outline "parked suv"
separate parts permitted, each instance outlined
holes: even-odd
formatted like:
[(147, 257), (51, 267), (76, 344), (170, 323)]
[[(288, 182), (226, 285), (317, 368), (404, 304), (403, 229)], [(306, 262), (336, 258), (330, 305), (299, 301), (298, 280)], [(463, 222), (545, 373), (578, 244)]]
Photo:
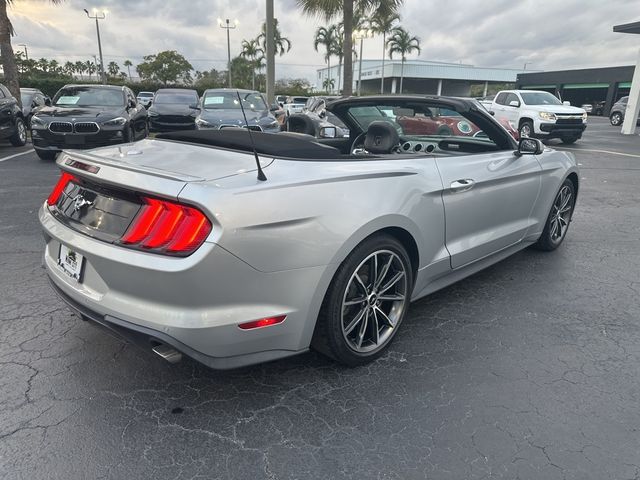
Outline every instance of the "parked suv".
[(543, 139), (560, 138), (565, 145), (573, 143), (581, 137), (587, 125), (587, 113), (583, 109), (571, 106), (566, 102), (562, 102), (550, 92), (529, 90), (506, 90), (498, 93), (492, 103), (490, 109), (498, 120), (510, 122), (518, 128), (520, 137), (533, 137)]
[(13, 146), (22, 146), (26, 144), (27, 138), (27, 129), (24, 118), (23, 113), (16, 100), (5, 86), (0, 83), (0, 140), (8, 139)]
[[(615, 126), (619, 126), (623, 123), (627, 108), (628, 108), (628, 98), (630, 97), (626, 96), (619, 99), (612, 107), (610, 114), (610, 123)], [(637, 122), (640, 126), (640, 115)]]
[(53, 160), (58, 152), (66, 148), (78, 149), (91, 148), (129, 142), (146, 137), (148, 130), (146, 109), (136, 102), (134, 93), (127, 87), (102, 85), (66, 85), (57, 92), (50, 106), (41, 107), (31, 118), (32, 139), (36, 153), (42, 160)]

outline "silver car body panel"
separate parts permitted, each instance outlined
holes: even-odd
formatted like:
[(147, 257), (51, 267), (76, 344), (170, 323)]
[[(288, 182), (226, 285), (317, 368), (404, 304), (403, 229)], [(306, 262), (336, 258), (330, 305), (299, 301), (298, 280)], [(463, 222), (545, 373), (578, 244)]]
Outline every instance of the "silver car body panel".
[[(214, 228), (204, 244), (192, 255), (182, 258), (168, 257), (109, 244), (79, 233), (56, 220), (45, 203), (38, 213), (47, 241), (44, 264), (52, 282), (67, 300), (105, 318), (172, 339), (190, 350), (186, 353), (214, 367), (225, 368), (288, 356), (308, 349), (324, 296), (339, 265), (362, 240), (381, 230), (406, 233), (415, 243), (417, 254), (414, 300), (471, 274), (531, 244), (541, 233), (554, 196), (566, 176), (577, 171), (572, 154), (546, 149), (541, 155), (516, 157), (511, 150), (485, 154), (443, 156), (407, 154), (375, 159), (304, 161), (260, 157), (268, 182), (257, 181), (253, 154), (160, 140), (146, 140), (133, 144), (59, 155), (59, 168), (101, 182), (182, 201), (200, 207), (211, 220)], [(61, 243), (86, 257), (82, 282), (71, 280), (56, 264)], [(274, 315), (287, 315), (285, 322), (263, 329), (241, 330), (237, 324)], [(67, 165), (69, 158), (100, 167), (98, 174), (90, 174)], [(453, 180), (474, 178), (475, 184), (468, 191), (451, 191)]]

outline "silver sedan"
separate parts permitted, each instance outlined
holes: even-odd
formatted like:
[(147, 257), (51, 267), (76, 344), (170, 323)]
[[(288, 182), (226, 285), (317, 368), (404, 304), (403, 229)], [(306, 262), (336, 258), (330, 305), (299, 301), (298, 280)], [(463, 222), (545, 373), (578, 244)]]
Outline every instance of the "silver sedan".
[(320, 139), (292, 133), (268, 134), (243, 129), (170, 133), (122, 146), (62, 153), (57, 160), (62, 175), (38, 213), (46, 239), (44, 264), (54, 290), (86, 320), (100, 324), (172, 362), (188, 356), (214, 368), (230, 368), (290, 356), (314, 348), (347, 365), (364, 364), (383, 354), (400, 328), (412, 302), (530, 246), (547, 251), (557, 248), (566, 236), (577, 197), (579, 176), (573, 155), (544, 147), (538, 140), (525, 138), (518, 142), (474, 101), (442, 97), (381, 96), (343, 99), (326, 105), (351, 131), (350, 139), (333, 136), (329, 126)]

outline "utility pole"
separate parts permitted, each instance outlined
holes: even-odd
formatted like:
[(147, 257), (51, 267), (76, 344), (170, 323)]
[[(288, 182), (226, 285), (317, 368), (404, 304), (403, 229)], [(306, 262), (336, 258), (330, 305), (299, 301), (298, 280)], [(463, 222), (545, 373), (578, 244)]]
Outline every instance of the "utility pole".
[(224, 23), (221, 19), (218, 19), (218, 23), (221, 28), (226, 29), (227, 38), (228, 56), (228, 87), (231, 88), (232, 86), (231, 65), (230, 46), (230, 30), (236, 28), (238, 24), (237, 18), (231, 26), (230, 21), (227, 17)]
[(275, 49), (274, 26), (275, 22), (274, 15), (274, 0), (266, 0), (266, 52), (266, 65), (267, 69), (266, 76), (266, 94), (269, 105), (275, 102)]
[(358, 58), (359, 64), (358, 81), (357, 88), (357, 96), (360, 96), (361, 92), (362, 63), (362, 58), (363, 42), (364, 38), (368, 38), (368, 37), (372, 36), (369, 30), (358, 30), (353, 33), (353, 39), (360, 40), (359, 51), (359, 60)]
[(97, 9), (93, 9), (93, 17), (86, 8), (84, 10), (88, 18), (95, 19), (96, 28), (98, 45), (100, 60), (100, 66), (99, 64), (100, 71), (100, 75), (102, 84), (106, 84), (106, 76), (104, 68), (103, 56), (102, 52), (99, 25), (99, 20), (105, 20), (107, 12), (106, 10), (98, 11)]

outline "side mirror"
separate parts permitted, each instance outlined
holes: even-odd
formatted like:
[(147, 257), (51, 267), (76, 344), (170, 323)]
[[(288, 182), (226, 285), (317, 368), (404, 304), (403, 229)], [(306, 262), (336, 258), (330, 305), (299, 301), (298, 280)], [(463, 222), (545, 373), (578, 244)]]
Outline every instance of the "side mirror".
[(520, 106), (520, 102), (516, 100), (512, 100), (511, 102), (510, 100), (509, 106), (514, 107), (518, 107)]
[(564, 101), (561, 103), (565, 106), (571, 106), (571, 103), (568, 101)]
[(46, 97), (44, 101), (45, 106), (51, 106), (52, 104), (51, 99), (48, 97)]
[(517, 157), (525, 155), (538, 155), (542, 153), (544, 149), (544, 145), (540, 140), (532, 138), (526, 137), (520, 139), (518, 145), (518, 149), (515, 153)]
[(322, 138), (336, 138), (337, 136), (337, 128), (334, 126), (324, 126), (326, 127), (321, 127), (319, 131), (319, 137)]
[(127, 108), (135, 108), (136, 106), (136, 102), (133, 100), (129, 100), (127, 106)]

